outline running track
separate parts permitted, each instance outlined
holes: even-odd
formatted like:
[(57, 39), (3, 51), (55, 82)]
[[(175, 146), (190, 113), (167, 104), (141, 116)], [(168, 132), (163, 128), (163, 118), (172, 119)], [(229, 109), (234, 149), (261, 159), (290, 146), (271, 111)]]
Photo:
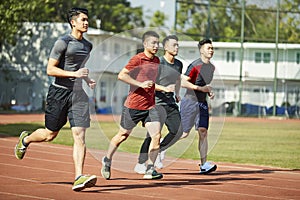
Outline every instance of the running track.
[[(176, 199), (180, 200), (189, 199), (220, 199), (224, 200), (245, 199), (300, 199), (300, 170), (288, 170), (257, 166), (236, 165), (228, 163), (218, 163), (218, 170), (213, 174), (204, 176), (197, 174), (197, 161), (187, 160), (177, 160), (176, 164), (167, 159), (165, 160), (164, 164), (169, 164), (165, 169), (159, 170), (165, 174), (163, 180), (143, 180), (141, 175), (131, 173), (137, 159), (136, 155), (128, 154), (124, 154), (117, 152), (114, 158), (112, 176), (112, 180), (106, 180), (101, 177), (100, 170), (101, 165), (99, 161), (104, 153), (100, 151), (89, 150), (87, 156), (85, 168), (85, 173), (95, 174), (99, 177), (96, 186), (78, 193), (71, 190), (73, 179), (74, 181), (73, 173), (72, 148), (66, 146), (43, 143), (39, 144), (32, 144), (24, 159), (20, 161), (15, 158), (13, 151), (18, 138), (6, 137), (0, 134), (0, 176), (1, 180), (0, 195), (0, 200), (5, 199), (20, 199), (24, 200), (29, 199), (92, 199), (107, 199), (111, 200), (120, 199), (142, 199), (146, 200), (151, 199)], [(41, 114), (26, 114), (26, 116), (19, 114), (5, 115), (0, 115), (0, 124), (19, 122), (28, 122), (43, 121), (45, 117)], [(109, 121), (113, 120), (112, 116), (106, 115), (97, 115), (103, 121)], [(232, 120), (250, 120), (237, 118)], [(124, 170), (115, 170), (121, 168), (127, 170), (127, 174)], [(250, 119), (253, 120), (262, 120), (260, 119)]]
[[(31, 145), (24, 159), (20, 161), (15, 158), (13, 151), (18, 138), (12, 137), (5, 137), (0, 135), (0, 176), (1, 180), (0, 195), (0, 199), (20, 199), (24, 200), (31, 199), (58, 199), (81, 200), (86, 199), (90, 200), (97, 199), (105, 200), (106, 199), (112, 200), (119, 199), (147, 200), (160, 199), (164, 200), (205, 199), (240, 200), (248, 199), (252, 200), (271, 199), (300, 199), (300, 171), (279, 169), (257, 166), (236, 165), (227, 163), (218, 163), (218, 170), (214, 173), (210, 175), (199, 175), (197, 172), (198, 167), (196, 161), (188, 160), (178, 160), (160, 171), (164, 173), (164, 178), (160, 180), (143, 180), (141, 175), (130, 173), (113, 169), (111, 180), (106, 180), (101, 177), (100, 170), (101, 165), (99, 160), (105, 152), (90, 150), (88, 152), (85, 167), (85, 173), (98, 175), (98, 180), (96, 186), (79, 192), (73, 192), (71, 189), (74, 177), (73, 172), (72, 147), (43, 143)], [(131, 171), (137, 156), (132, 154), (117, 153), (114, 158), (113, 166), (121, 166)]]

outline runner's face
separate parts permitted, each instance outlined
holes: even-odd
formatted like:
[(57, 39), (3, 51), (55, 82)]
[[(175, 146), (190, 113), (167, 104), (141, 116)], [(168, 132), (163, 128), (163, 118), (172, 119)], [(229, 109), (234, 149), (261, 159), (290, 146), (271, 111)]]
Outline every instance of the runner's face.
[(165, 48), (166, 53), (171, 54), (171, 55), (176, 56), (178, 53), (178, 47), (179, 49), (178, 41), (177, 41), (174, 39), (169, 39), (166, 43), (164, 48)]
[(154, 55), (155, 54), (157, 53), (159, 46), (159, 39), (156, 37), (151, 36), (147, 38), (146, 38), (144, 42), (144, 46), (145, 50)]
[(206, 58), (210, 59), (211, 58), (212, 58), (214, 53), (214, 49), (212, 45), (212, 44), (207, 43), (203, 45), (200, 50), (200, 54)]
[(71, 20), (71, 21), (73, 28), (74, 30), (74, 28), (79, 31), (82, 32), (87, 32), (88, 28), (88, 16), (86, 14), (82, 13), (80, 13), (75, 19)]

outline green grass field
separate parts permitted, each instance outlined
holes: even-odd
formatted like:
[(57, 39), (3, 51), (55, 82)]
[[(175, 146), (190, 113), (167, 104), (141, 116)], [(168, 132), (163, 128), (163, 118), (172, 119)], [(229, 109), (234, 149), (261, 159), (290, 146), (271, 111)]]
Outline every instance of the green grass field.
[[(208, 160), (216, 162), (224, 162), (261, 165), (294, 169), (300, 169), (300, 121), (294, 120), (272, 120), (262, 122), (258, 120), (248, 121), (232, 120), (229, 122), (225, 122), (220, 135), (213, 140), (217, 141), (208, 156)], [(114, 122), (93, 122), (91, 128), (88, 130), (86, 140), (88, 148), (102, 149), (106, 150), (110, 140), (118, 130), (118, 125)], [(187, 139), (181, 140), (170, 148), (167, 153), (168, 156), (172, 156), (199, 160), (199, 154), (197, 149), (198, 137), (194, 130)], [(134, 129), (131, 137), (119, 147), (119, 151), (138, 153), (140, 147), (145, 136), (145, 129), (139, 126)], [(43, 126), (43, 122), (25, 123), (0, 125), (0, 133), (12, 136), (18, 136), (21, 130), (25, 130), (32, 131)], [(67, 124), (61, 131), (59, 135), (53, 142), (58, 144), (71, 145), (73, 142), (71, 132)], [(165, 135), (166, 131), (164, 128), (163, 132)]]

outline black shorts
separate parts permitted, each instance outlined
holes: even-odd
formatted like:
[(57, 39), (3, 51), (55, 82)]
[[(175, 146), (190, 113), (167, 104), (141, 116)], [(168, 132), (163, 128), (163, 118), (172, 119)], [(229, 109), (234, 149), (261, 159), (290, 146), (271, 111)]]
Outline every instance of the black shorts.
[(59, 131), (66, 123), (68, 118), (71, 127), (82, 127), (87, 128), (90, 126), (89, 103), (89, 99), (84, 90), (76, 90), (66, 89), (54, 86), (55, 85), (50, 85), (46, 101), (45, 120), (45, 124), (46, 128), (52, 131)]
[(155, 122), (155, 121), (159, 122), (160, 120), (158, 111), (154, 108), (153, 108), (149, 110), (141, 110), (131, 109), (124, 106), (123, 108), (120, 125), (125, 129), (128, 130), (132, 130), (140, 121), (144, 124), (143, 125), (148, 122)]

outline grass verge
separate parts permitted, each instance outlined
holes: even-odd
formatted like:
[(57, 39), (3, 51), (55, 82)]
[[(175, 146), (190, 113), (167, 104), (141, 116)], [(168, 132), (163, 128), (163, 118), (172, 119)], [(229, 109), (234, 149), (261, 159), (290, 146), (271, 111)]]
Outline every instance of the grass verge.
[[(248, 122), (242, 122), (236, 121), (226, 122), (223, 127), (222, 132), (216, 144), (210, 153), (208, 159), (217, 162), (225, 162), (245, 164), (265, 165), (269, 166), (293, 169), (300, 169), (300, 125), (299, 121), (291, 121), (287, 120), (281, 121), (267, 121), (263, 123), (259, 121)], [(87, 130), (87, 144), (88, 148), (102, 149), (106, 150), (110, 140), (118, 130), (118, 125), (114, 122), (101, 122), (100, 124), (96, 123), (92, 124), (91, 128)], [(190, 136), (192, 139), (191, 143), (184, 149), (179, 149), (183, 145), (179, 145), (185, 141), (180, 141), (168, 150), (167, 155), (172, 156), (180, 155), (171, 152), (181, 151), (180, 158), (199, 159), (199, 154), (197, 149), (198, 137), (194, 131)], [(119, 147), (119, 151), (138, 153), (144, 137), (145, 137), (145, 129), (139, 126), (134, 129), (131, 137)], [(35, 123), (23, 123), (0, 125), (0, 132), (9, 136), (18, 136), (22, 130), (32, 131), (43, 126), (43, 122)], [(67, 124), (61, 131), (58, 136), (52, 143), (68, 145), (72, 145), (73, 143), (71, 132)], [(164, 134), (167, 132), (164, 128)]]

